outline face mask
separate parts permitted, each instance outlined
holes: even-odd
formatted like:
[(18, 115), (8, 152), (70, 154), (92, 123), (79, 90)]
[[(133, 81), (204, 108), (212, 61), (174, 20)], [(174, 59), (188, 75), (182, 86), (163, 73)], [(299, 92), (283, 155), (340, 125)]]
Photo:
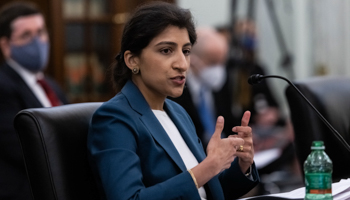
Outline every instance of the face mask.
[(201, 80), (203, 84), (211, 89), (211, 90), (216, 91), (220, 90), (223, 86), (226, 80), (225, 66), (217, 65), (215, 66), (211, 66), (207, 67), (201, 71), (199, 75)]
[(241, 42), (242, 46), (243, 46), (249, 50), (254, 50), (256, 47), (256, 39), (252, 36), (248, 34), (244, 34), (246, 35), (241, 36)]
[(49, 46), (48, 42), (44, 42), (40, 41), (40, 39), (36, 37), (30, 43), (23, 45), (18, 46), (14, 45), (11, 45), (11, 58), (19, 64), (30, 71), (35, 73), (40, 71), (43, 70), (47, 63), (49, 54)]

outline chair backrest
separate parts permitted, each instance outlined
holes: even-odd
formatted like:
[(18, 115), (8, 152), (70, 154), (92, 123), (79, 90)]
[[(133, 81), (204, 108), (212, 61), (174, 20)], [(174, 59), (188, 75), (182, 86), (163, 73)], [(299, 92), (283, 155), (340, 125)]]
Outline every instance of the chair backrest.
[(14, 125), (19, 137), (24, 155), (26, 168), (30, 183), (33, 196), (35, 200), (73, 200), (82, 199), (86, 200), (99, 199), (98, 194), (98, 190), (88, 163), (87, 154), (87, 136), (90, 119), (95, 111), (102, 103), (96, 102), (92, 103), (80, 103), (48, 108), (36, 108), (23, 110), (18, 113), (15, 118)]
[[(313, 140), (322, 140), (325, 142), (326, 152), (330, 157), (333, 162), (333, 181), (337, 181), (343, 178), (350, 178), (350, 153), (319, 118), (316, 113), (294, 89), (289, 85), (286, 90), (286, 96), (289, 104), (290, 112), (295, 134), (295, 141), (294, 141), (296, 152), (300, 165), (301, 169), (303, 169), (303, 164), (311, 150), (310, 149)], [(327, 120), (342, 136), (350, 144), (350, 78), (330, 76), (328, 77), (316, 77), (294, 82), (294, 83), (298, 88)]]

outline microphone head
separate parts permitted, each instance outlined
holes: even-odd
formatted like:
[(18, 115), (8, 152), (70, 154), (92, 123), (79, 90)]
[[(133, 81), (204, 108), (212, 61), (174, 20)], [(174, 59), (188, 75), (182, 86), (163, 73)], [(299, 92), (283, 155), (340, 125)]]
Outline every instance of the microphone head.
[(248, 79), (248, 83), (251, 85), (257, 84), (261, 82), (261, 81), (264, 76), (259, 74), (255, 74), (251, 75)]

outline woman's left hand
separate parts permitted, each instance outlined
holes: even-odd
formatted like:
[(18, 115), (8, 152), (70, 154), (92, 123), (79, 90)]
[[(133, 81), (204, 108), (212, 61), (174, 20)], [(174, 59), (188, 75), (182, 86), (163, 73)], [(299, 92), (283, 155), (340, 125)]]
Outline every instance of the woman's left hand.
[(233, 130), (231, 131), (239, 133), (236, 135), (231, 135), (228, 137), (238, 137), (243, 139), (244, 140), (243, 151), (240, 151), (240, 147), (238, 145), (237, 149), (236, 156), (239, 157), (239, 164), (241, 169), (243, 173), (245, 173), (253, 163), (254, 153), (253, 141), (252, 136), (252, 129), (248, 125), (250, 118), (251, 114), (250, 111), (246, 111), (243, 116), (241, 122), (241, 126), (236, 126), (231, 129)]

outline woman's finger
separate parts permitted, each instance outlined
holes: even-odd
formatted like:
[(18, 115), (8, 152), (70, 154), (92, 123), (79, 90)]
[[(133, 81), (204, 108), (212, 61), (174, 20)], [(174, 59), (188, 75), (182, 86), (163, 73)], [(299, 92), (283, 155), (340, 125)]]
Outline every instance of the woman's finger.
[(233, 127), (232, 130), (233, 132), (237, 132), (239, 136), (244, 137), (252, 137), (252, 131), (251, 127), (247, 126), (235, 126), (237, 127)]
[(241, 126), (248, 126), (250, 120), (251, 112), (249, 111), (245, 111), (245, 112), (242, 118), (241, 122)]
[(215, 127), (215, 131), (212, 136), (212, 138), (221, 139), (221, 134), (223, 130), (224, 124), (224, 118), (221, 116), (220, 115), (217, 119), (216, 125)]

